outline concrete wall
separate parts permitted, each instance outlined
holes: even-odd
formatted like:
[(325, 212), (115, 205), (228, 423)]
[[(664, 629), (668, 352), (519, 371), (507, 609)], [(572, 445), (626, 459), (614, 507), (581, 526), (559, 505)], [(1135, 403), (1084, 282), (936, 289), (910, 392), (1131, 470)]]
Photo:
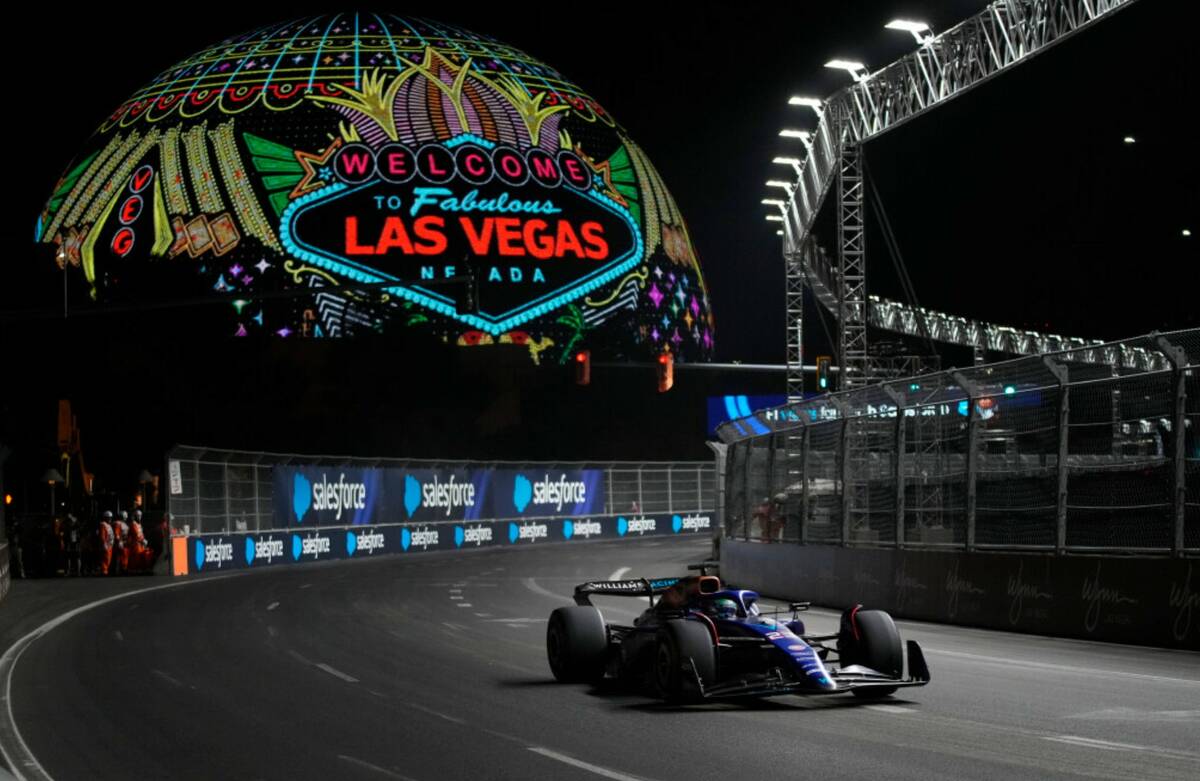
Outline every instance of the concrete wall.
[(815, 604), (839, 608), (858, 603), (888, 611), (898, 617), (1042, 634), (1200, 650), (1200, 560), (1135, 557), (1055, 556), (1004, 552), (973, 553), (772, 544), (722, 539), (721, 575), (730, 582), (780, 598), (810, 600)]

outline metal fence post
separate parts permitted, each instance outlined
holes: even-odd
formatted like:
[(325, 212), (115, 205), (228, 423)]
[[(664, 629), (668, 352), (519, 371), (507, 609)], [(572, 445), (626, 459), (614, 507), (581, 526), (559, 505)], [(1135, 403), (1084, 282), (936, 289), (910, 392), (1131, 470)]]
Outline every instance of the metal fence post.
[(228, 461), (223, 462), (223, 486), (225, 509), (225, 518), (223, 531), (227, 533), (230, 531), (231, 513), (229, 476), (228, 471)]
[(1043, 363), (1056, 379), (1059, 385), (1057, 440), (1057, 492), (1055, 550), (1057, 556), (1066, 553), (1067, 533), (1068, 480), (1069, 428), (1069, 376), (1067, 367), (1057, 363), (1047, 356), (1043, 356)]
[(971, 551), (975, 548), (976, 526), (976, 488), (978, 464), (977, 446), (978, 432), (976, 405), (978, 401), (978, 393), (973, 384), (961, 372), (952, 372), (951, 376), (968, 394), (966, 469), (966, 550)]
[(852, 499), (853, 493), (849, 489), (851, 478), (850, 474), (852, 465), (849, 450), (850, 428), (851, 423), (850, 419), (845, 413), (845, 408), (839, 403), (835, 402), (838, 407), (842, 425), (839, 445), (841, 461), (841, 505), (840, 544), (845, 546), (850, 544), (850, 524)]
[(771, 520), (773, 514), (775, 489), (775, 465), (777, 441), (777, 434), (773, 432), (768, 435), (767, 478), (766, 482), (767, 492), (767, 514), (763, 521), (764, 526), (763, 533), (769, 535), (773, 527)]
[(893, 402), (896, 408), (895, 457), (895, 478), (896, 482), (895, 495), (895, 547), (903, 547), (905, 540), (904, 536), (905, 528), (905, 498), (906, 492), (904, 467), (906, 446), (906, 426), (904, 406), (904, 398), (888, 385), (880, 386)]
[[(696, 479), (697, 483), (696, 500), (695, 508), (698, 510), (704, 509), (703, 496), (703, 468), (698, 466), (696, 470)], [(716, 471), (714, 467), (714, 476), (715, 478)], [(714, 510), (716, 503), (714, 500)]]
[(254, 491), (254, 500), (256, 527), (255, 528), (256, 531), (261, 530), (262, 524), (260, 503), (259, 472), (259, 466), (257, 463), (253, 465)]
[(751, 456), (752, 450), (752, 439), (745, 439), (740, 444), (744, 449), (742, 468), (743, 522), (743, 539), (748, 541), (750, 537), (750, 527), (752, 515), (752, 507), (749, 478)]
[(645, 506), (643, 496), (643, 465), (639, 464), (637, 471), (637, 500), (638, 514), (645, 514)]
[(1185, 545), (1186, 477), (1186, 451), (1185, 447), (1186, 433), (1186, 369), (1188, 365), (1188, 359), (1185, 351), (1160, 336), (1156, 341), (1160, 349), (1170, 361), (1173, 367), (1173, 392), (1175, 404), (1172, 418), (1174, 482), (1172, 557), (1182, 557)]
[(200, 497), (200, 486), (201, 484), (199, 472), (199, 460), (193, 460), (193, 477), (194, 483), (193, 487), (194, 503), (194, 528), (198, 534), (202, 529)]
[(801, 517), (799, 533), (800, 544), (807, 544), (808, 540), (809, 506), (809, 477), (808, 473), (809, 465), (810, 435), (811, 427), (807, 422), (803, 425), (802, 442), (802, 454), (801, 469), (802, 483), (801, 506)]
[(667, 504), (668, 510), (672, 513), (676, 511), (673, 501), (673, 485), (674, 471), (671, 466), (667, 466), (666, 470), (667, 478)]

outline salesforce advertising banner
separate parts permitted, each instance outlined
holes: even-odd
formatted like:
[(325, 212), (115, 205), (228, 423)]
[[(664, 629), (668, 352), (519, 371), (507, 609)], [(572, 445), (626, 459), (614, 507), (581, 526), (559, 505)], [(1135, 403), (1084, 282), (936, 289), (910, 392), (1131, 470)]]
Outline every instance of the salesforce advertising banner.
[(395, 508), (400, 514), (391, 515), (387, 520), (396, 521), (438, 522), (496, 517), (489, 512), (490, 470), (420, 470), (386, 469), (386, 483), (397, 497), (402, 497), (402, 506)]
[(329, 560), (364, 559), (393, 554), (407, 555), (434, 551), (523, 546), (547, 542), (568, 543), (593, 539), (623, 539), (711, 532), (712, 516), (706, 513), (688, 514), (638, 515), (502, 521), (473, 521), (355, 526), (336, 528), (306, 528), (230, 534), (194, 535), (186, 539), (187, 567), (180, 574), (192, 574)]
[(361, 525), (408, 522), (420, 523), (467, 522), (499, 518), (567, 518), (594, 515), (604, 512), (603, 470), (489, 469), (430, 470), (426, 469), (290, 467), (279, 466), (274, 468), (274, 525), (278, 528)]
[(384, 470), (363, 468), (284, 467), (276, 466), (273, 471), (273, 500), (275, 527), (365, 525), (374, 522), (383, 513), (384, 493)]
[(494, 491), (495, 500), (491, 517), (497, 518), (585, 516), (604, 513), (603, 470), (548, 470), (531, 468), (523, 470), (498, 469), (493, 471)]

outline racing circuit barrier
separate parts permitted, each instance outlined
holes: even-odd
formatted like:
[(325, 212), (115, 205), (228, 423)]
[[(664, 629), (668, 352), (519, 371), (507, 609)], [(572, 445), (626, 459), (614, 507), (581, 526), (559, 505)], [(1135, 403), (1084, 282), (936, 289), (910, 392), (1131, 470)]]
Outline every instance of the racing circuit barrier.
[(592, 463), (438, 462), (248, 453), (179, 446), (168, 453), (169, 507), (177, 534), (172, 539), (173, 572), (178, 575), (217, 570), (336, 559), (361, 559), (379, 555), (597, 539), (629, 539), (660, 535), (712, 533), (714, 468), (706, 462)]
[[(865, 600), (899, 615), (1049, 633), (1195, 647), (1198, 632), (1190, 617), (1200, 604), (1190, 579), (1200, 543), (1200, 328), (870, 385), (760, 412), (725, 424), (717, 432), (727, 444), (722, 475), (722, 574), (773, 595), (839, 605), (839, 600)], [(1000, 603), (1014, 593), (1034, 612), (1010, 623)], [(1089, 350), (1109, 350), (1132, 358), (1109, 367), (1090, 362)]]
[(5, 495), (4, 464), (10, 452), (6, 446), (0, 443), (0, 603), (7, 595), (11, 586), (10, 555), (9, 544), (6, 538), (7, 520), (5, 516), (6, 508), (3, 499)]

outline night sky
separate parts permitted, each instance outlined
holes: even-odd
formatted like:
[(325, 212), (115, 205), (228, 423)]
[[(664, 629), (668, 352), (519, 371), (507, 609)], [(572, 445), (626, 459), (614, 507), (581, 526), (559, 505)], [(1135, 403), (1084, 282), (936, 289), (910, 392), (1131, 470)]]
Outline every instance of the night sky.
[[(1200, 324), (1195, 241), (1180, 232), (1199, 229), (1194, 122), (1188, 120), (1197, 91), (1195, 4), (1143, 0), (983, 87), (866, 145), (866, 158), (922, 306), (1002, 324), (1085, 337), (1115, 338)], [(766, 180), (789, 175), (770, 158), (799, 153), (799, 143), (778, 138), (779, 128), (814, 128), (813, 112), (787, 106), (788, 95), (827, 96), (848, 82), (846, 73), (821, 67), (831, 57), (859, 59), (875, 70), (914, 48), (911, 35), (882, 29), (892, 17), (921, 18), (939, 32), (985, 7), (980, 0), (849, 2), (829, 0), (792, 3), (659, 3), (578, 5), (567, 17), (537, 5), (480, 7), (398, 3), (386, 10), (442, 20), (497, 37), (548, 63), (594, 96), (650, 155), (686, 216), (714, 300), (718, 361), (783, 362), (783, 268), (775, 226), (765, 221)], [(288, 18), (332, 10), (328, 4), (212, 4), (175, 7), (160, 17), (97, 3), (67, 12), (45, 2), (25, 8), (16, 46), (38, 55), (22, 66), (27, 83), (8, 105), (9, 162), (20, 182), (5, 211), (6, 275), (0, 290), (0, 311), (59, 306), (61, 291), (50, 257), (32, 244), (34, 221), (54, 183), (100, 121), (138, 87), (189, 54), (235, 34)], [(904, 300), (874, 214), (867, 242), (869, 293)], [(40, 338), (40, 325), (0, 319), (4, 342)], [(809, 355), (824, 348), (821, 326), (811, 317)], [(833, 250), (834, 235), (818, 237)]]

